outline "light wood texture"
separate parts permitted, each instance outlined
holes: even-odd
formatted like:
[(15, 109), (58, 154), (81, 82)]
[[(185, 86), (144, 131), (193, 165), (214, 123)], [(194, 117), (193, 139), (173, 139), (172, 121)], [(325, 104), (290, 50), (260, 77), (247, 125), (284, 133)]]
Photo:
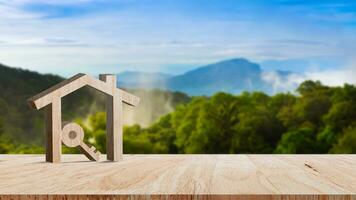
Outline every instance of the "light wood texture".
[(109, 197), (139, 199), (146, 199), (151, 198), (156, 199), (215, 199), (228, 198), (238, 199), (242, 198), (257, 199), (352, 199), (356, 193), (356, 155), (124, 155), (122, 162), (88, 162), (83, 155), (62, 155), (62, 163), (52, 164), (42, 162), (42, 155), (0, 155), (0, 194), (13, 195), (17, 194), (36, 195), (48, 195), (46, 197), (63, 197), (100, 198), (105, 199)]
[(46, 161), (55, 163), (61, 161), (61, 123), (62, 125), (61, 118), (61, 99), (54, 99), (51, 104), (46, 107), (45, 123), (46, 135), (45, 142), (46, 140)]
[[(122, 122), (122, 102), (132, 106), (137, 106), (139, 102), (139, 98), (127, 92), (116, 87), (116, 76), (114, 75), (103, 74), (99, 76), (100, 80), (96, 79), (84, 74), (78, 74), (36, 95), (28, 100), (29, 105), (35, 109), (40, 109), (46, 107), (46, 162), (60, 162), (61, 158), (61, 98), (85, 86), (89, 86), (102, 92), (107, 95), (107, 144), (106, 148), (107, 152), (107, 160), (116, 161), (122, 160), (123, 151)], [(100, 153), (92, 151), (88, 146), (81, 142), (79, 147), (86, 156), (91, 160), (98, 160)], [(66, 140), (65, 139), (64, 143), (71, 142)]]
[(356, 200), (356, 195), (168, 195), (118, 195), (60, 195), (2, 195), (0, 196), (2, 200), (24, 200), (22, 199), (31, 200), (48, 200), (46, 199), (55, 200), (71, 200), (69, 199), (78, 200)]
[(99, 75), (99, 79), (105, 82), (111, 86), (112, 91), (112, 95), (107, 95), (106, 108), (106, 145), (107, 159), (113, 161), (117, 161), (122, 160), (123, 152), (123, 143), (122, 145), (123, 138), (122, 133), (123, 129), (122, 124), (122, 111), (123, 113), (122, 106), (122, 93), (116, 92), (116, 76), (112, 75), (104, 75)]

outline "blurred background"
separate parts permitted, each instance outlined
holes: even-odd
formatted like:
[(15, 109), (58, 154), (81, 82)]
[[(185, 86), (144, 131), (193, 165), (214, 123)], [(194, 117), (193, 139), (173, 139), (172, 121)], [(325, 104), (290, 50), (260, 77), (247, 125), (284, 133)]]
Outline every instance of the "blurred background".
[[(44, 112), (31, 110), (27, 104), (26, 99), (78, 73), (86, 73), (96, 77), (103, 73), (117, 74), (117, 85), (141, 97), (141, 104), (136, 108), (124, 106), (124, 153), (204, 153), (208, 154), (223, 153), (356, 153), (356, 2), (348, 0), (313, 1), (293, 0), (142, 0), (0, 0), (0, 94), (0, 153), (44, 153)], [(105, 154), (105, 96), (93, 89), (84, 88), (64, 98), (62, 109), (63, 121), (75, 121), (85, 129), (85, 141)], [(63, 148), (64, 153), (78, 153), (77, 148)]]

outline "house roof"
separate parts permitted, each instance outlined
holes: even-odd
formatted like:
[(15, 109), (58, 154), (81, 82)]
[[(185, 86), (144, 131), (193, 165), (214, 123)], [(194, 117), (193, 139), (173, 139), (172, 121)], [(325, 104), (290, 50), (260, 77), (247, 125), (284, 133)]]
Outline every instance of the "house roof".
[(118, 93), (122, 97), (122, 101), (127, 104), (133, 106), (137, 106), (139, 102), (139, 98), (121, 89), (116, 88), (116, 82), (114, 86), (111, 83), (102, 81), (94, 78), (88, 75), (80, 73), (51, 87), (32, 97), (27, 101), (31, 106), (36, 109), (40, 109), (52, 103), (53, 99), (57, 98), (61, 98), (85, 86), (89, 86), (102, 92), (108, 95), (114, 96), (114, 92)]

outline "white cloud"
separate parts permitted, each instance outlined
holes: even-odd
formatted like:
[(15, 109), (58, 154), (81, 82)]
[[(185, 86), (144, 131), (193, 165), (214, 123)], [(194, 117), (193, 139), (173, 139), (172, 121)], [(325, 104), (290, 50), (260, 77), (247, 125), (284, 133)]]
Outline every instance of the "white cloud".
[(316, 80), (320, 80), (323, 84), (331, 86), (340, 86), (344, 84), (345, 83), (356, 84), (356, 68), (355, 68), (350, 67), (342, 70), (333, 70), (317, 71), (307, 72), (305, 75), (305, 79)]
[(273, 71), (271, 72), (264, 72), (261, 76), (262, 80), (271, 85), (273, 89), (273, 93), (282, 92), (288, 92), (286, 91), (293, 92), (297, 88), (299, 84), (306, 80), (310, 80), (319, 81), (323, 84), (329, 86), (341, 86), (346, 83), (351, 84), (356, 84), (356, 65), (351, 65), (342, 69), (333, 70), (329, 69), (330, 70), (317, 70), (307, 71), (302, 74), (292, 73), (285, 75), (283, 75)]
[(261, 78), (272, 87), (272, 91), (273, 93), (284, 92), (292, 92), (297, 88), (299, 84), (305, 80), (304, 76), (299, 74), (293, 73), (287, 75), (283, 75), (278, 73), (274, 71), (270, 72), (264, 72), (261, 74)]

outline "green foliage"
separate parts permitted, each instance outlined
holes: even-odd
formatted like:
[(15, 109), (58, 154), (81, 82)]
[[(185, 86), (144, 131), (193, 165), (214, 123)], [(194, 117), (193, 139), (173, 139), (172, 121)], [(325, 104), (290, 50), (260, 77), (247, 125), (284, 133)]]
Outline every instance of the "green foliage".
[(276, 149), (276, 153), (283, 153), (302, 154), (314, 153), (317, 148), (315, 142), (314, 136), (312, 130), (308, 128), (302, 128), (302, 129), (295, 131), (288, 132), (282, 136), (282, 138), (278, 145)]
[(343, 135), (340, 138), (337, 144), (335, 144), (333, 148), (331, 150), (332, 153), (348, 153), (355, 154), (356, 152), (356, 126), (351, 126), (345, 130)]
[(10, 152), (13, 146), (11, 142), (11, 141), (8, 140), (8, 139), (1, 137), (0, 138), (0, 154), (5, 154)]
[(318, 132), (317, 138), (317, 142), (319, 149), (319, 153), (329, 153), (327, 152), (331, 149), (332, 145), (336, 143), (337, 139), (337, 134), (329, 127), (331, 126), (326, 126), (319, 134)]
[(334, 104), (326, 115), (324, 116), (324, 120), (326, 124), (329, 124), (332, 129), (337, 131), (341, 131), (346, 127), (348, 127), (351, 123), (355, 121), (356, 117), (356, 106), (355, 101), (342, 101)]
[[(203, 97), (196, 97), (188, 104), (179, 106), (171, 115), (170, 122), (165, 123), (171, 126), (166, 127), (175, 138), (173, 144), (169, 142), (170, 146), (175, 145), (179, 153), (297, 153), (304, 153), (353, 152), (346, 149), (342, 150), (340, 146), (345, 146), (349, 149), (355, 147), (356, 143), (346, 143), (345, 137), (350, 138), (353, 132), (342, 130), (356, 120), (355, 109), (356, 97), (355, 86), (346, 85), (342, 87), (331, 88), (324, 86), (319, 82), (307, 81), (298, 88), (300, 96), (289, 94), (278, 94), (271, 97), (259, 92), (250, 93), (246, 92), (236, 96), (229, 94), (219, 93), (209, 98)], [(158, 123), (152, 126), (159, 126)]]

